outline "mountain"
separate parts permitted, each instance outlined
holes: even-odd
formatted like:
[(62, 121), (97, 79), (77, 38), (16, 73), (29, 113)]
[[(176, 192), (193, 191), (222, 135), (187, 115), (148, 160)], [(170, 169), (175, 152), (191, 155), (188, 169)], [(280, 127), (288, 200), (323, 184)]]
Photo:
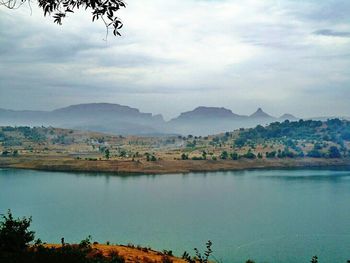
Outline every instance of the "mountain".
[(277, 118), (273, 117), (266, 113), (260, 108), (255, 112), (249, 116), (241, 115), (234, 113), (230, 110), (222, 107), (205, 107), (201, 106), (194, 109), (194, 110), (181, 113), (178, 117), (173, 119), (166, 125), (168, 131), (172, 131), (177, 133), (203, 135), (214, 134), (233, 130), (244, 127), (245, 128), (254, 127), (259, 124), (264, 125), (277, 120)]
[(184, 112), (177, 117), (167, 122), (163, 118), (160, 114), (156, 115), (142, 112), (138, 109), (123, 105), (107, 103), (89, 103), (83, 104), (73, 105), (51, 111), (19, 111), (0, 109), (0, 125), (23, 126), (50, 126), (62, 128), (78, 129), (124, 135), (163, 135), (167, 134), (198, 135), (205, 135), (221, 133), (227, 131), (231, 131), (240, 128), (247, 128), (254, 127), (259, 124), (265, 125), (275, 121), (294, 120), (298, 120), (292, 114), (284, 114), (280, 118), (276, 118), (266, 113), (260, 108), (255, 112), (249, 116), (236, 114), (229, 109), (222, 107), (210, 107), (200, 106), (190, 111)]
[(166, 130), (169, 132), (171, 131), (176, 133), (185, 134), (205, 135), (219, 133), (224, 131), (231, 130), (235, 128), (235, 123), (242, 118), (246, 117), (234, 113), (230, 110), (223, 107), (210, 107), (200, 106), (191, 111), (183, 112), (177, 117), (169, 121), (166, 126)]
[(285, 121), (283, 120), (295, 121), (299, 119), (294, 116), (294, 115), (286, 113), (284, 114), (278, 118), (280, 119), (278, 120)]
[(236, 114), (235, 114), (230, 110), (223, 107), (219, 108), (220, 107), (207, 107), (201, 106), (194, 109), (194, 110), (181, 113), (179, 117), (173, 119), (173, 121), (186, 120), (200, 119), (217, 118), (221, 119), (222, 118), (234, 118), (241, 117), (240, 115)]
[(258, 108), (257, 111), (250, 115), (249, 118), (254, 119), (274, 119), (274, 117), (273, 117), (262, 110), (262, 108)]
[(50, 111), (22, 111), (0, 110), (0, 125), (5, 125), (52, 126), (64, 128), (87, 130), (110, 133), (128, 135), (157, 135), (162, 133), (162, 127), (165, 123), (163, 117), (159, 115), (154, 116), (150, 113), (142, 113), (137, 109), (117, 104), (101, 103), (84, 104), (74, 105)]

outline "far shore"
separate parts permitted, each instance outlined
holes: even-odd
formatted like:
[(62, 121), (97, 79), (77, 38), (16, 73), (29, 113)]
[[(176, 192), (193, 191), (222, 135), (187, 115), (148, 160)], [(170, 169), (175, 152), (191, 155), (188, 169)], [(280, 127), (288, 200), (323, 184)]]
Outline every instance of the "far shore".
[(285, 168), (332, 167), (350, 167), (350, 158), (329, 159), (327, 158), (307, 158), (263, 159), (257, 159), (251, 160), (247, 159), (233, 160), (169, 160), (147, 161), (115, 160), (98, 160), (94, 161), (88, 160), (80, 160), (74, 159), (64, 156), (21, 156), (19, 157), (0, 157), (0, 168), (14, 168), (53, 171), (82, 172), (98, 172), (122, 174), (126, 173), (135, 174), (166, 174), (179, 173), (202, 172), (229, 171), (255, 169), (272, 169)]

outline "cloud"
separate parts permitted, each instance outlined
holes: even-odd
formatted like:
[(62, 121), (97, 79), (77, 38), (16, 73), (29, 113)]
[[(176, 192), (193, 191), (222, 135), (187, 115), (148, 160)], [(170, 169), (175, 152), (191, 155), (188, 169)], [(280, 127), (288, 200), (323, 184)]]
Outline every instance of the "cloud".
[[(349, 110), (345, 108), (347, 95), (343, 88), (350, 85), (349, 35), (350, 23), (345, 15), (350, 5), (340, 0), (327, 0), (323, 1), (255, 0), (240, 1), (236, 0), (214, 1), (183, 0), (175, 1), (153, 0), (132, 0), (120, 14), (125, 26), (121, 31), (122, 37), (108, 36), (108, 42), (104, 41), (105, 31), (102, 23), (91, 23), (91, 16), (82, 11), (71, 15), (64, 20), (62, 26), (55, 25), (51, 18), (43, 17), (42, 11), (34, 7), (32, 17), (28, 9), (10, 10), (0, 9), (0, 107), (8, 108), (49, 109), (74, 103), (102, 101), (126, 104), (156, 113), (163, 112), (170, 117), (199, 105), (226, 106), (240, 113), (251, 113), (259, 104), (277, 116), (286, 110), (302, 117), (304, 111), (316, 116), (326, 102), (335, 113), (343, 114)], [(308, 106), (310, 91), (323, 90), (333, 87), (333, 92), (340, 94), (337, 98), (340, 102), (327, 101), (328, 92), (314, 92), (315, 100), (324, 103), (309, 110), (295, 106), (303, 103)]]
[(345, 37), (349, 38), (350, 36), (350, 31), (348, 32), (336, 31), (328, 29), (319, 29), (321, 30), (314, 31), (313, 34), (318, 35), (324, 36), (339, 37)]

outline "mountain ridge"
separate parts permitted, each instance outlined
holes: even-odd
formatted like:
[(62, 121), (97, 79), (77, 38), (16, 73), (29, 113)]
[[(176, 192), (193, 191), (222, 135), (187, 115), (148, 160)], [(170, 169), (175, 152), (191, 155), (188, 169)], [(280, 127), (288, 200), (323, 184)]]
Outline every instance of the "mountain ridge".
[(235, 113), (230, 109), (223, 107), (198, 106), (192, 110), (183, 112), (176, 117), (166, 122), (161, 114), (157, 114), (142, 112), (139, 109), (128, 106), (115, 103), (81, 103), (59, 108), (49, 111), (19, 110), (0, 109), (0, 125), (53, 126), (64, 128), (71, 128), (101, 132), (107, 132), (115, 134), (128, 135), (191, 134), (205, 135), (232, 130), (239, 128), (248, 128), (253, 127), (259, 124), (264, 125), (274, 121), (279, 121), (287, 119), (294, 120), (298, 119), (292, 115), (287, 113), (278, 118), (270, 115), (260, 108), (250, 115), (242, 115)]

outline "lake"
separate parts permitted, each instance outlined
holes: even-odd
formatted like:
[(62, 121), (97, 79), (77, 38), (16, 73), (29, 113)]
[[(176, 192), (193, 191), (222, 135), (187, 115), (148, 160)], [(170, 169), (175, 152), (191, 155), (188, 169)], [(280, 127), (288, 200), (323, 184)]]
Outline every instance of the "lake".
[(350, 170), (335, 169), (279, 170), (262, 170), (184, 174), (124, 176), (116, 176), (105, 174), (87, 174), (8, 169), (0, 169), (0, 213), (4, 213), (7, 209), (11, 209), (15, 216), (33, 216), (32, 229), (36, 231), (36, 236), (47, 242), (60, 243), (61, 237), (65, 237), (66, 242), (77, 242), (92, 234), (94, 242), (131, 243), (147, 246), (160, 250), (167, 249), (180, 256), (185, 249), (192, 254), (194, 246), (203, 250), (208, 239), (212, 240), (215, 257), (226, 262), (244, 262), (249, 258), (262, 262), (279, 263), (310, 262), (312, 255), (318, 255), (321, 262), (346, 262), (350, 257)]

